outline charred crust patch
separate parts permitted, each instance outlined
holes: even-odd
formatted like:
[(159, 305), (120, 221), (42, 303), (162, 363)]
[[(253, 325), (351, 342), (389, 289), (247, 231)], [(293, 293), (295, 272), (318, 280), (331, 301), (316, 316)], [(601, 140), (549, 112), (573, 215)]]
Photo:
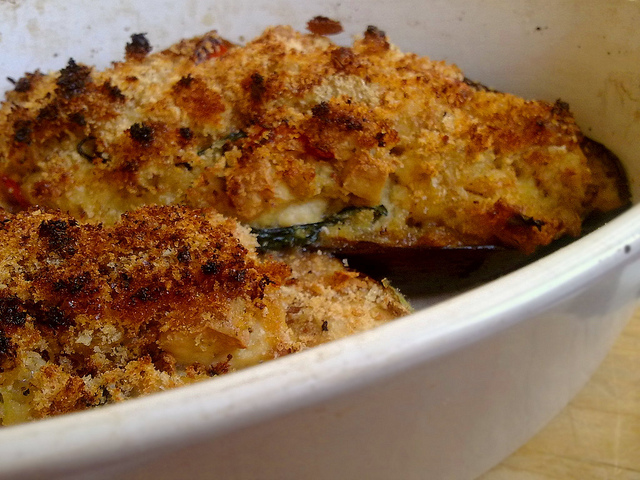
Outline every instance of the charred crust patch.
[(554, 103), (551, 112), (554, 115), (560, 117), (566, 117), (571, 115), (570, 110), (570, 106), (567, 102), (560, 100), (562, 99), (557, 99)]
[(85, 126), (87, 122), (85, 117), (82, 113), (78, 112), (74, 112), (76, 113), (73, 113), (68, 117), (71, 122), (79, 126)]
[(264, 77), (260, 73), (256, 72), (249, 77), (248, 88), (250, 97), (252, 101), (256, 103), (260, 103), (265, 95), (266, 91), (266, 86)]
[(263, 300), (266, 288), (270, 285), (274, 285), (277, 283), (267, 275), (263, 275), (258, 282), (256, 286), (256, 292), (253, 294), (258, 298)]
[(382, 51), (389, 50), (390, 46), (384, 31), (373, 25), (369, 25), (366, 30), (364, 34), (364, 42), (368, 45), (376, 50)]
[(32, 125), (32, 121), (28, 120), (17, 120), (13, 125), (14, 133), (13, 138), (15, 142), (24, 144), (29, 145), (31, 144), (31, 138), (33, 130)]
[(179, 135), (182, 139), (187, 141), (191, 140), (194, 136), (194, 135), (193, 131), (189, 128), (187, 127), (183, 127), (178, 130)]
[(221, 272), (222, 268), (222, 267), (219, 261), (215, 260), (209, 260), (201, 266), (201, 270), (203, 274), (208, 275), (215, 275)]
[(30, 91), (32, 87), (32, 82), (33, 74), (26, 74), (25, 76), (18, 79), (17, 81), (10, 77), (7, 77), (7, 79), (14, 87), (14, 91), (20, 93), (25, 93)]
[(152, 48), (147, 38), (145, 33), (138, 33), (133, 35), (132, 33), (130, 42), (127, 43), (125, 47), (125, 57), (133, 59), (140, 60), (144, 58), (151, 52)]
[(343, 130), (350, 131), (360, 131), (364, 130), (363, 119), (360, 119), (346, 113), (340, 112), (334, 113), (328, 103), (323, 101), (312, 107), (312, 116), (317, 119), (326, 124), (331, 124), (336, 126)]
[(59, 110), (55, 102), (50, 104), (46, 105), (38, 112), (37, 119), (38, 122), (49, 121), (55, 121), (59, 116)]
[(193, 78), (191, 74), (188, 75), (183, 77), (176, 83), (176, 87), (179, 88), (190, 88), (193, 83)]
[(332, 35), (341, 33), (344, 30), (340, 22), (329, 18), (324, 16), (316, 16), (307, 22), (307, 29), (312, 33), (318, 35)]
[(0, 298), (0, 323), (18, 327), (24, 325), (27, 317), (27, 312), (25, 311), (23, 303), (16, 296), (12, 296), (4, 298)]
[(39, 237), (47, 241), (48, 249), (53, 252), (65, 257), (73, 256), (76, 252), (76, 243), (75, 239), (69, 230), (71, 225), (72, 221), (56, 220), (45, 220), (40, 225), (38, 231)]
[(48, 308), (44, 308), (38, 305), (33, 311), (33, 315), (37, 323), (43, 326), (56, 330), (69, 327), (73, 325), (72, 319), (68, 316), (65, 313), (61, 308), (54, 306)]
[(313, 117), (323, 120), (328, 121), (330, 112), (330, 105), (324, 101), (312, 107), (312, 113)]
[(132, 140), (143, 146), (148, 146), (152, 144), (154, 139), (154, 128), (151, 126), (144, 123), (136, 123), (131, 126), (129, 130), (129, 134)]
[(181, 263), (186, 264), (184, 263), (189, 263), (191, 260), (191, 254), (189, 248), (186, 246), (180, 247), (177, 253), (177, 260)]
[(233, 268), (235, 269), (230, 269), (229, 274), (229, 278), (236, 282), (241, 283), (243, 283), (247, 277), (247, 270), (243, 268), (237, 269)]
[(56, 82), (57, 88), (56, 90), (59, 95), (66, 99), (70, 99), (84, 92), (91, 79), (91, 69), (86, 66), (76, 64), (73, 58), (70, 58), (66, 67), (60, 70), (60, 74)]
[(137, 301), (144, 302), (151, 302), (157, 300), (157, 292), (153, 288), (149, 286), (145, 286), (138, 289), (132, 296), (133, 304)]
[(56, 292), (64, 293), (74, 295), (85, 292), (89, 293), (87, 288), (91, 282), (91, 278), (90, 274), (86, 272), (66, 279), (61, 279), (54, 282), (53, 289)]
[(382, 30), (375, 26), (371, 25), (369, 25), (366, 30), (364, 36), (365, 34), (365, 38), (370, 40), (373, 39), (375, 40), (384, 39), (386, 40), (386, 33)]
[(126, 98), (118, 86), (112, 85), (109, 81), (105, 81), (102, 86), (102, 90), (107, 96), (111, 100), (115, 102), (124, 102)]
[(132, 279), (130, 275), (129, 275), (125, 272), (124, 272), (119, 275), (119, 279), (120, 283), (123, 288), (123, 289), (128, 290), (130, 287)]
[(4, 372), (8, 365), (6, 365), (7, 360), (14, 358), (16, 354), (15, 346), (10, 339), (3, 330), (0, 329), (0, 372)]

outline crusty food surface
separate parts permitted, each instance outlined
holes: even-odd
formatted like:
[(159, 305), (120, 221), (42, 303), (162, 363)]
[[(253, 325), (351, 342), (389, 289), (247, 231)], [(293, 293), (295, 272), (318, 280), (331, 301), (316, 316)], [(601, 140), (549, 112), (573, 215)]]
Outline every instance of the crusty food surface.
[[(384, 207), (377, 216), (368, 209), (323, 228), (315, 244), (338, 247), (360, 242), (397, 246), (505, 245), (529, 252), (563, 235), (578, 235), (583, 217), (593, 210), (606, 210), (622, 203), (614, 188), (596, 178), (581, 148), (583, 138), (566, 104), (532, 101), (490, 90), (466, 79), (458, 67), (398, 50), (378, 28), (371, 27), (349, 47), (338, 46), (319, 34), (300, 34), (287, 26), (272, 27), (245, 46), (233, 46), (213, 32), (179, 43), (159, 53), (151, 53), (146, 37), (135, 34), (126, 49), (126, 59), (101, 72), (71, 60), (65, 68), (49, 74), (31, 73), (16, 81), (0, 111), (0, 172), (6, 205), (15, 211), (33, 205), (60, 208), (82, 221), (113, 223), (125, 212), (146, 204), (183, 204), (199, 207), (212, 206), (252, 227), (262, 229), (320, 222), (349, 207)], [(612, 190), (613, 197), (599, 193)]]
[(345, 268), (341, 261), (322, 252), (318, 252), (302, 255), (290, 252), (272, 254), (273, 258), (282, 261), (292, 269), (291, 277), (284, 282), (279, 292), (286, 309), (286, 322), (296, 340), (306, 347), (314, 346), (351, 335), (360, 331), (370, 329), (410, 312), (411, 308), (405, 299), (385, 282), (378, 283), (356, 271)]
[(290, 252), (268, 257), (256, 254), (256, 240), (245, 227), (208, 209), (158, 206), (142, 208), (127, 214), (113, 226), (81, 224), (68, 215), (35, 210), (13, 216), (5, 214), (0, 227), (0, 424), (6, 425), (110, 403), (182, 385), (246, 367), (378, 325), (410, 312), (397, 292), (346, 268), (340, 261), (321, 253)]

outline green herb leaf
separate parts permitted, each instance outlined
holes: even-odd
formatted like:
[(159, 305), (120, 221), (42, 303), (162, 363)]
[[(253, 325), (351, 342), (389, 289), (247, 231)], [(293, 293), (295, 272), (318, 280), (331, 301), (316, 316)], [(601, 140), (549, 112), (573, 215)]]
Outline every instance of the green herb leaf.
[(200, 156), (204, 155), (207, 152), (212, 149), (222, 151), (224, 145), (228, 142), (234, 142), (248, 136), (247, 133), (241, 130), (240, 130), (229, 133), (227, 136), (217, 140), (206, 146), (200, 149), (197, 153)]
[(304, 247), (316, 243), (323, 228), (343, 223), (357, 213), (363, 211), (368, 210), (373, 212), (373, 220), (374, 222), (382, 216), (386, 216), (389, 213), (384, 205), (380, 205), (373, 207), (347, 207), (322, 221), (314, 223), (295, 225), (287, 227), (281, 227), (261, 229), (252, 229), (252, 232), (257, 235), (258, 241), (262, 249), (269, 250), (281, 250), (294, 247)]

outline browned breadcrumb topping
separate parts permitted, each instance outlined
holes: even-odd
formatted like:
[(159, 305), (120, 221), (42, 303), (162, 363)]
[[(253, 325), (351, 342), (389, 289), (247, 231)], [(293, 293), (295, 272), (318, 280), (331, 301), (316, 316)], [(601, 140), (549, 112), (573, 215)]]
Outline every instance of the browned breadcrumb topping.
[[(610, 208), (611, 202), (600, 203), (602, 190), (616, 192), (595, 176), (581, 148), (582, 136), (566, 104), (531, 101), (491, 90), (468, 80), (456, 66), (399, 51), (379, 28), (371, 27), (349, 47), (338, 46), (322, 35), (298, 33), (287, 26), (272, 27), (245, 46), (233, 45), (212, 32), (152, 54), (145, 35), (134, 35), (126, 48), (126, 59), (101, 72), (71, 60), (60, 72), (26, 74), (8, 94), (0, 112), (0, 175), (20, 188), (4, 191), (6, 207), (16, 210), (30, 204), (62, 209), (82, 221), (114, 223), (122, 213), (147, 204), (185, 204), (197, 207), (211, 206), (250, 225), (261, 228), (316, 222), (349, 206), (385, 205), (389, 214), (368, 225), (346, 223), (323, 232), (318, 243), (331, 246), (366, 241), (398, 246), (506, 245), (529, 251), (564, 234), (578, 235), (583, 217), (593, 210)], [(318, 18), (309, 23), (311, 31), (323, 33), (339, 29), (330, 19)]]
[(340, 33), (344, 30), (340, 22), (329, 18), (324, 16), (316, 16), (311, 19), (307, 24), (307, 29), (312, 33), (319, 35), (332, 35)]
[(121, 221), (112, 226), (81, 224), (68, 215), (35, 210), (14, 216), (3, 214), (0, 232), (0, 421), (4, 425), (96, 406), (178, 386), (245, 367), (371, 327), (409, 312), (396, 292), (344, 267), (340, 261), (323, 254), (290, 253), (277, 258), (257, 255), (255, 240), (245, 228), (211, 210), (149, 206), (124, 215)]

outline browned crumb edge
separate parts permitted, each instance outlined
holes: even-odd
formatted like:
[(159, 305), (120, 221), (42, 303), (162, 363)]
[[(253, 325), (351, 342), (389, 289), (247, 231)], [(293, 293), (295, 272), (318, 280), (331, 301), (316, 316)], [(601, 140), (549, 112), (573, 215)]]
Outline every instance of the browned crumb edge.
[(210, 210), (194, 210), (183, 207), (148, 207), (124, 215), (121, 221), (110, 227), (80, 224), (67, 215), (36, 210), (14, 216), (6, 215), (0, 229), (0, 417), (4, 425), (92, 407), (182, 385), (246, 367), (372, 327), (410, 311), (397, 292), (345, 267), (340, 261), (320, 253), (289, 252), (275, 256), (257, 255), (255, 239), (242, 226)]

